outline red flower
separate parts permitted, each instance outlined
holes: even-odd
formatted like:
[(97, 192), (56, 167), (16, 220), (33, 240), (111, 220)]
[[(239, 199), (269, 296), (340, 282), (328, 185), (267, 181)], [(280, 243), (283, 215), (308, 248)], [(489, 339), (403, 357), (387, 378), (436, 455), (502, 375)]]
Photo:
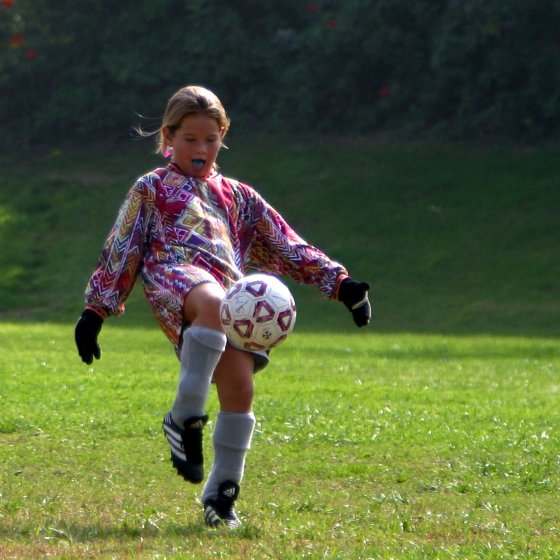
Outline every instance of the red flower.
[(307, 12), (310, 13), (317, 13), (319, 10), (319, 5), (316, 3), (309, 3), (306, 8)]
[(11, 7), (13, 5), (13, 1), (15, 0), (2, 0), (2, 5), (5, 7)]
[(14, 48), (18, 48), (19, 47), (25, 42), (25, 38), (23, 34), (19, 33), (15, 33), (9, 40), (9, 43), (10, 47)]
[(30, 49), (24, 54), (24, 58), (29, 61), (36, 59), (38, 55), (37, 51), (34, 49)]
[(389, 86), (385, 85), (386, 86), (382, 86), (379, 88), (377, 93), (378, 97), (383, 98), (388, 97), (391, 93), (391, 89)]
[(326, 23), (326, 25), (327, 29), (332, 30), (333, 30), (338, 27), (338, 21), (335, 19), (329, 19)]

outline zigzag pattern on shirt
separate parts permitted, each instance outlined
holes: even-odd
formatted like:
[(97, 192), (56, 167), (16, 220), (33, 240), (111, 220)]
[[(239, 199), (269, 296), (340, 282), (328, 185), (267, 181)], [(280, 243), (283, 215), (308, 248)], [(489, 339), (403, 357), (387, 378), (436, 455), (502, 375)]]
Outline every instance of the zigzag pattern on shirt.
[[(305, 283), (317, 285), (320, 290), (329, 295), (338, 275), (343, 268), (340, 264), (333, 262), (321, 251), (313, 246), (307, 244), (278, 214), (267, 212), (264, 213), (265, 218), (259, 222), (258, 231), (258, 236), (254, 243), (251, 253), (251, 258), (262, 266), (266, 266), (269, 270), (278, 274), (287, 274), (299, 283)], [(274, 247), (275, 251), (271, 252), (269, 247)], [(333, 269), (334, 264), (337, 268)]]
[(332, 295), (338, 276), (347, 272), (341, 265), (331, 260), (318, 249), (306, 243), (264, 199), (250, 187), (217, 174), (204, 181), (184, 176), (175, 169), (158, 169), (141, 177), (129, 191), (105, 245), (86, 292), (86, 305), (103, 308), (109, 315), (119, 315), (124, 309), (124, 302), (141, 271), (145, 294), (163, 331), (174, 344), (178, 345), (183, 321), (182, 308), (186, 297), (192, 288), (201, 282), (216, 280), (226, 287), (251, 267), (281, 275), (289, 275), (297, 281), (316, 286), (328, 296)]
[(120, 210), (114, 225), (99, 259), (97, 270), (90, 282), (86, 295), (95, 293), (97, 302), (106, 308), (113, 309), (119, 306), (129, 294), (133, 286), (140, 264), (143, 251), (143, 235), (145, 220), (142, 210), (143, 201), (140, 195), (131, 191), (132, 196), (127, 197)]
[(302, 246), (305, 246), (305, 242), (290, 228), (283, 222), (268, 212), (265, 212), (262, 220), (259, 221), (257, 234), (262, 240), (264, 246), (274, 247), (277, 252), (285, 259), (296, 265), (303, 261), (306, 254), (302, 250)]

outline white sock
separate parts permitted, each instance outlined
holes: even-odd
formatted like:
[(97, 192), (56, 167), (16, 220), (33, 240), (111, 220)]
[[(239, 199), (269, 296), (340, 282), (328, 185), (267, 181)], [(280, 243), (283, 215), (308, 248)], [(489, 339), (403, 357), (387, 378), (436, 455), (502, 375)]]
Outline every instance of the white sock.
[(202, 502), (217, 498), (219, 484), (227, 480), (239, 484), (243, 478), (246, 454), (250, 448), (255, 422), (254, 413), (233, 413), (220, 411), (217, 416), (216, 423), (213, 434), (214, 459), (211, 471), (202, 494)]
[(194, 326), (186, 329), (183, 335), (183, 344), (180, 357), (181, 365), (180, 378), (175, 401), (171, 410), (172, 419), (182, 428), (187, 418), (204, 416), (213, 373), (226, 346), (226, 336), (221, 332), (207, 328)]

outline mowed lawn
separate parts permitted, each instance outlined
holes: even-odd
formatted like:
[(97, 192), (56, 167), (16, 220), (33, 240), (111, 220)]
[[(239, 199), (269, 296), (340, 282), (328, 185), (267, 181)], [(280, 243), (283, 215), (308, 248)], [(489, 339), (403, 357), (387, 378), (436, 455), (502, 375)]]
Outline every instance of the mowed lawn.
[[(257, 392), (255, 411), (258, 421), (239, 506), (245, 524), (239, 531), (211, 531), (202, 525), (199, 487), (186, 484), (172, 470), (159, 424), (173, 397), (177, 365), (163, 337), (155, 330), (108, 326), (102, 336), (103, 358), (91, 367), (80, 364), (74, 354), (71, 326), (47, 324), (2, 324), (0, 330), (3, 346), (0, 427), (1, 492), (0, 503), (0, 558), (422, 558), (559, 558), (560, 550), (559, 408), (560, 342), (552, 339), (490, 336), (383, 335), (372, 332), (340, 335), (296, 333), (274, 353), (273, 364), (256, 378)], [(207, 460), (211, 458), (210, 426), (206, 431)], [(212, 417), (218, 408), (213, 394), (208, 411)]]
[[(199, 487), (186, 484), (174, 474), (159, 423), (174, 397), (178, 363), (169, 344), (155, 326), (138, 289), (134, 291), (124, 317), (107, 321), (101, 334), (102, 360), (89, 367), (80, 362), (73, 344), (73, 327), (83, 305), (83, 290), (124, 193), (135, 177), (158, 164), (146, 142), (130, 146), (38, 149), (21, 155), (0, 154), (0, 194), (0, 558), (231, 559), (553, 559), (560, 558), (560, 460), (559, 432), (560, 304), (560, 160), (558, 150), (453, 146), (387, 146), (365, 139), (302, 140), (290, 143), (233, 136), (220, 160), (226, 173), (255, 185), (305, 238), (345, 264), (355, 277), (372, 282), (373, 321), (368, 329), (356, 329), (343, 305), (327, 302), (312, 289), (291, 284), (298, 307), (297, 328), (285, 344), (273, 352), (272, 365), (256, 377), (256, 431), (238, 508), (245, 523), (239, 531), (211, 531), (202, 524)], [(211, 422), (205, 433), (207, 466), (211, 465)], [(212, 394), (208, 413), (214, 418), (218, 403)]]

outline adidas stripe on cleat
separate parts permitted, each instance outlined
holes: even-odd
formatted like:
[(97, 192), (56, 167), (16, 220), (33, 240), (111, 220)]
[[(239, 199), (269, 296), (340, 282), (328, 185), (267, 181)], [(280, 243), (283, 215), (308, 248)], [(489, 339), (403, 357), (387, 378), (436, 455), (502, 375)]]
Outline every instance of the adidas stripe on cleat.
[(241, 522), (236, 513), (234, 508), (234, 504), (239, 494), (239, 485), (232, 481), (226, 481), (221, 483), (218, 489), (218, 495), (216, 499), (211, 499), (204, 502), (204, 520), (207, 526), (214, 528), (225, 526), (231, 528), (236, 528), (240, 526)]
[(203, 469), (202, 434), (203, 428), (206, 424), (208, 420), (208, 416), (198, 417), (192, 417), (186, 420), (182, 430), (174, 421), (169, 411), (163, 419), (162, 427), (170, 448), (172, 462), (179, 475), (188, 481), (196, 484), (202, 482), (204, 476)]

